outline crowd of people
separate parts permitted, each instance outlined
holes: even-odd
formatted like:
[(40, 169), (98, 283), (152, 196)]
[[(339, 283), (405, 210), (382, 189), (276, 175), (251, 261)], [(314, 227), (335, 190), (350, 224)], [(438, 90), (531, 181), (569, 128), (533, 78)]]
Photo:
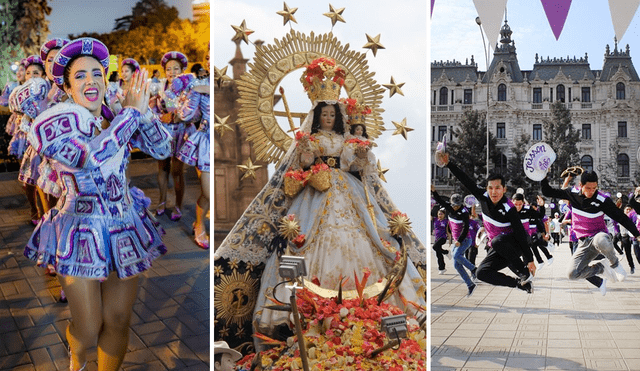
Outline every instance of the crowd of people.
[[(563, 173), (564, 181), (560, 188), (551, 187), (548, 175), (539, 182), (540, 191), (531, 190), (530, 194), (534, 194), (535, 201), (527, 202), (524, 189), (518, 189), (511, 198), (507, 198), (506, 180), (501, 174), (490, 174), (486, 179), (486, 185), (480, 186), (461, 170), (445, 151), (436, 151), (436, 163), (448, 168), (453, 175), (473, 196), (473, 202), (465, 207), (462, 195), (456, 194), (452, 195), (449, 202), (440, 197), (432, 185), (432, 211), (434, 238), (433, 246), (441, 275), (446, 269), (445, 256), (453, 256), (455, 260), (454, 266), (468, 287), (468, 296), (473, 293), (476, 283), (475, 279), (497, 286), (515, 287), (529, 293), (533, 293), (533, 279), (537, 270), (552, 264), (554, 260), (552, 253), (561, 245), (563, 236), (568, 236), (570, 244), (571, 261), (567, 269), (567, 277), (571, 280), (584, 279), (598, 288), (602, 295), (606, 294), (607, 282), (623, 281), (627, 274), (619, 257), (625, 254), (631, 274), (635, 273), (632, 251), (632, 246), (636, 256), (636, 261), (640, 262), (639, 221), (637, 214), (640, 210), (640, 186), (630, 194), (626, 205), (622, 193), (618, 192), (614, 201), (609, 193), (598, 190), (598, 177), (595, 172), (576, 167)], [(473, 241), (480, 241), (483, 233), (485, 238), (486, 256), (476, 269), (474, 265), (477, 248)], [(478, 222), (481, 226), (477, 232), (467, 227), (469, 220)], [(559, 200), (557, 205), (547, 205), (545, 197), (549, 200)], [(452, 252), (444, 248), (447, 240), (451, 240)], [(500, 271), (507, 267), (514, 273), (515, 277)], [(474, 259), (466, 260), (464, 254), (470, 250)], [(556, 210), (547, 216), (546, 206), (551, 206)], [(466, 267), (474, 279), (470, 279), (462, 267)], [(577, 184), (571, 185), (575, 177), (579, 177)], [(481, 215), (475, 213), (478, 205), (481, 209)]]
[[(209, 139), (210, 103), (208, 73), (201, 65), (191, 73), (187, 73), (188, 59), (182, 52), (170, 51), (164, 55), (161, 62), (166, 78), (161, 80), (155, 70), (153, 76), (134, 59), (126, 58), (120, 62), (120, 77), (108, 80), (110, 54), (107, 47), (97, 39), (87, 38), (71, 40), (56, 38), (43, 43), (39, 55), (33, 55), (19, 61), (16, 80), (7, 84), (0, 97), (0, 103), (12, 111), (5, 131), (12, 136), (8, 151), (22, 162), (17, 179), (23, 184), (30, 207), (31, 221), (35, 228), (23, 254), (57, 277), (63, 289), (60, 300), (67, 301), (72, 317), (66, 332), (69, 349), (71, 370), (82, 370), (86, 367), (87, 349), (98, 344), (98, 370), (118, 370), (127, 350), (129, 325), (133, 305), (136, 299), (140, 274), (150, 268), (153, 260), (166, 253), (167, 249), (162, 240), (163, 231), (157, 218), (165, 213), (169, 175), (173, 176), (176, 195), (170, 218), (174, 221), (181, 219), (184, 190), (184, 166), (196, 166), (202, 191), (197, 203), (196, 220), (193, 226), (196, 244), (205, 250), (210, 246), (205, 224), (209, 203), (210, 146)], [(153, 215), (149, 208), (151, 200), (126, 176), (131, 154), (135, 148), (158, 160), (160, 199)]]

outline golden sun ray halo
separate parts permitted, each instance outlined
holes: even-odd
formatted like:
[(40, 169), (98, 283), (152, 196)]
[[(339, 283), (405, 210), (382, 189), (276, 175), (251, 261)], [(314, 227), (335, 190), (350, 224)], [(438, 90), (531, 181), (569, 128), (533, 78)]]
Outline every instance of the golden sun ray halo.
[(385, 110), (380, 107), (384, 90), (374, 79), (375, 71), (370, 73), (365, 54), (348, 49), (350, 44), (343, 45), (331, 32), (317, 36), (312, 32), (308, 35), (292, 30), (280, 40), (275, 39), (273, 44), (265, 45), (257, 45), (253, 62), (249, 63), (250, 71), (242, 75), (238, 83), (240, 109), (238, 116), (238, 123), (246, 132), (256, 154), (256, 159), (278, 164), (291, 144), (294, 138), (279, 126), (274, 113), (274, 97), (281, 81), (290, 73), (303, 68), (316, 58), (325, 57), (334, 59), (339, 67), (346, 70), (345, 89), (348, 96), (370, 107), (373, 112), (366, 119), (367, 132), (372, 139), (376, 138), (385, 130), (381, 114)]

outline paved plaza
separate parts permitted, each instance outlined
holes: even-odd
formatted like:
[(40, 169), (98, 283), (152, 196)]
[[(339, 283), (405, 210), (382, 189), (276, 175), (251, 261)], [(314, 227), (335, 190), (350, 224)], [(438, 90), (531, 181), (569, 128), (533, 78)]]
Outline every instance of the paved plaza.
[[(553, 264), (540, 270), (534, 281), (534, 294), (529, 294), (520, 290), (480, 283), (472, 296), (467, 299), (467, 288), (453, 267), (453, 262), (445, 258), (447, 269), (444, 275), (439, 276), (434, 254), (431, 271), (431, 371), (456, 370), (470, 371), (475, 370), (640, 370), (640, 269), (623, 282), (608, 283), (606, 296), (602, 296), (596, 287), (583, 280), (569, 282), (566, 271), (570, 257), (569, 243), (563, 243), (553, 254), (555, 258)], [(621, 257), (623, 266), (628, 273), (629, 267), (625, 257)], [(476, 261), (477, 265), (484, 258), (485, 252), (481, 251)], [(505, 273), (512, 275), (506, 268)]]
[[(198, 180), (194, 168), (188, 167), (186, 171), (186, 188), (182, 220), (171, 222), (167, 214), (158, 218), (166, 232), (164, 240), (169, 252), (153, 263), (153, 268), (143, 274), (137, 301), (134, 305), (128, 350), (121, 369), (126, 370), (209, 370), (210, 282), (210, 252), (199, 249), (193, 241), (191, 226), (195, 218), (195, 202), (200, 193)], [(0, 370), (69, 370), (69, 362), (65, 333), (70, 316), (68, 305), (57, 302), (61, 288), (57, 280), (44, 274), (44, 270), (22, 256), (23, 248), (33, 229), (30, 225), (27, 200), (17, 180), (17, 173), (0, 173)], [(157, 166), (154, 159), (132, 160), (130, 171), (131, 184), (142, 189), (152, 201), (151, 208), (155, 209), (159, 197), (156, 178)], [(96, 370), (96, 348), (89, 352), (88, 371)], [(174, 205), (174, 194), (170, 189), (167, 203), (170, 208)]]

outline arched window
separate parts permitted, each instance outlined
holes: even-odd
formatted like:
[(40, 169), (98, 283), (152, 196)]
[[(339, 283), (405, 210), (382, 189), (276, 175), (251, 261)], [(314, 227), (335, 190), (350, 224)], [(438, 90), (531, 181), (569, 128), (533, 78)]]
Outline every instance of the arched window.
[(586, 155), (582, 157), (580, 162), (580, 166), (586, 170), (584, 171), (593, 171), (593, 159), (590, 155)]
[(498, 87), (498, 101), (506, 101), (507, 93), (507, 88), (505, 84), (500, 84)]
[(556, 91), (556, 99), (559, 101), (564, 103), (565, 101), (565, 89), (564, 85), (561, 84), (557, 86)]
[(448, 97), (448, 90), (446, 87), (442, 87), (440, 90), (440, 94), (439, 105), (447, 105)]
[(499, 154), (494, 157), (494, 172), (502, 174), (506, 174), (507, 170), (507, 157), (503, 154)]
[(617, 156), (618, 172), (618, 177), (629, 177), (629, 156), (626, 154), (622, 153)]
[(616, 84), (616, 99), (620, 100), (624, 100), (625, 98), (625, 87), (624, 83), (620, 82)]

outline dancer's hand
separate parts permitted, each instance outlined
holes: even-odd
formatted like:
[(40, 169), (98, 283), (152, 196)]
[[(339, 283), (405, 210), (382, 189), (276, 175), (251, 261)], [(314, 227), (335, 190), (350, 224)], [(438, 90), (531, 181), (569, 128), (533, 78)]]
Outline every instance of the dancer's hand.
[(532, 275), (535, 276), (536, 269), (537, 269), (535, 264), (532, 260), (532, 262), (529, 262), (527, 266)]
[(131, 84), (128, 90), (124, 92), (124, 100), (121, 104), (125, 107), (133, 107), (139, 110), (144, 115), (148, 109), (150, 96), (149, 89), (149, 82), (147, 81), (148, 73), (147, 69), (142, 69), (142, 71), (136, 71), (133, 76)]

